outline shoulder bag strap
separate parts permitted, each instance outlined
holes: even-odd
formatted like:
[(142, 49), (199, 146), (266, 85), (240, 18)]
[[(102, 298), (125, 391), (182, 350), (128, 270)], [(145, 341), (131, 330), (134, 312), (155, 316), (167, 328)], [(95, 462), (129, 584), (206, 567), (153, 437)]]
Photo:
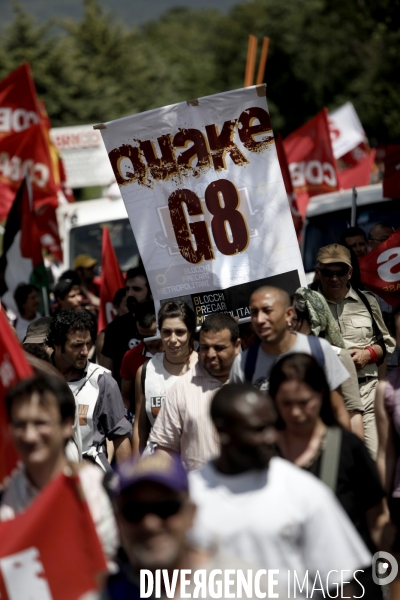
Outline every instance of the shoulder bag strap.
[(245, 381), (251, 383), (255, 371), (258, 353), (259, 348), (261, 341), (257, 336), (257, 341), (248, 348), (245, 365), (244, 372), (245, 370)]
[(308, 339), (312, 355), (318, 363), (323, 370), (325, 366), (325, 358), (322, 346), (319, 338), (309, 334)]
[(326, 445), (321, 461), (320, 480), (324, 483), (336, 494), (336, 490), (338, 473), (340, 454), (342, 435), (342, 430), (338, 427), (330, 427), (327, 429), (326, 440)]

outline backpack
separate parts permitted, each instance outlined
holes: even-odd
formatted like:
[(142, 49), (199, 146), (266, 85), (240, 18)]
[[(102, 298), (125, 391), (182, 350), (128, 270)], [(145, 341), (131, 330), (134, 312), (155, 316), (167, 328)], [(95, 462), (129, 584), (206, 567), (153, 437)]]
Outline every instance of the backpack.
[[(261, 345), (261, 341), (258, 337), (257, 340), (253, 345), (249, 347), (247, 354), (244, 371), (245, 375), (245, 381), (251, 383), (252, 381), (256, 366), (257, 359), (260, 343)], [(322, 347), (321, 342), (319, 338), (314, 336), (307, 336), (312, 355), (322, 369), (325, 367), (325, 358)]]

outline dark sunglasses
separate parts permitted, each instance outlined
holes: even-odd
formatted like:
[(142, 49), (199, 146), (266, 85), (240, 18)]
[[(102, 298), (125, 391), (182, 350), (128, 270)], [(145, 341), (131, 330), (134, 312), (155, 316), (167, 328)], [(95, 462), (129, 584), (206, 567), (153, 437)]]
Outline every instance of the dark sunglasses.
[(338, 270), (332, 270), (325, 268), (320, 268), (320, 272), (323, 276), (328, 278), (332, 278), (335, 276), (339, 278), (343, 277), (349, 273), (349, 268), (347, 267), (343, 267), (342, 269)]
[(120, 508), (122, 514), (126, 521), (133, 523), (138, 523), (148, 514), (153, 514), (164, 520), (178, 513), (182, 506), (182, 502), (178, 500), (167, 500), (153, 503), (146, 503), (128, 502)]

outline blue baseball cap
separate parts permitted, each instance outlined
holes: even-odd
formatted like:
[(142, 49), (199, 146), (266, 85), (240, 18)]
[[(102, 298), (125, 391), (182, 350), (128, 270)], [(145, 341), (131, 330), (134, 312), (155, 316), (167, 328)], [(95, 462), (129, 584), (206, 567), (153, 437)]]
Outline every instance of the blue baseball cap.
[(131, 457), (116, 467), (116, 473), (110, 486), (114, 494), (118, 495), (129, 488), (143, 482), (151, 482), (158, 483), (178, 493), (184, 492), (188, 492), (188, 477), (185, 469), (178, 454), (170, 455), (156, 452), (152, 454), (144, 457)]

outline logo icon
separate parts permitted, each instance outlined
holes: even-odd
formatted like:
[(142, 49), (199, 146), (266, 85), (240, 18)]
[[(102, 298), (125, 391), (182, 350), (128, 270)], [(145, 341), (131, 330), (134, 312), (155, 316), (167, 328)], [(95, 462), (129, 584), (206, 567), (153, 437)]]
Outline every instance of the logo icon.
[(389, 584), (394, 581), (398, 573), (398, 564), (396, 560), (389, 552), (379, 551), (373, 555), (372, 564), (372, 575), (374, 583), (381, 585), (385, 585)]

